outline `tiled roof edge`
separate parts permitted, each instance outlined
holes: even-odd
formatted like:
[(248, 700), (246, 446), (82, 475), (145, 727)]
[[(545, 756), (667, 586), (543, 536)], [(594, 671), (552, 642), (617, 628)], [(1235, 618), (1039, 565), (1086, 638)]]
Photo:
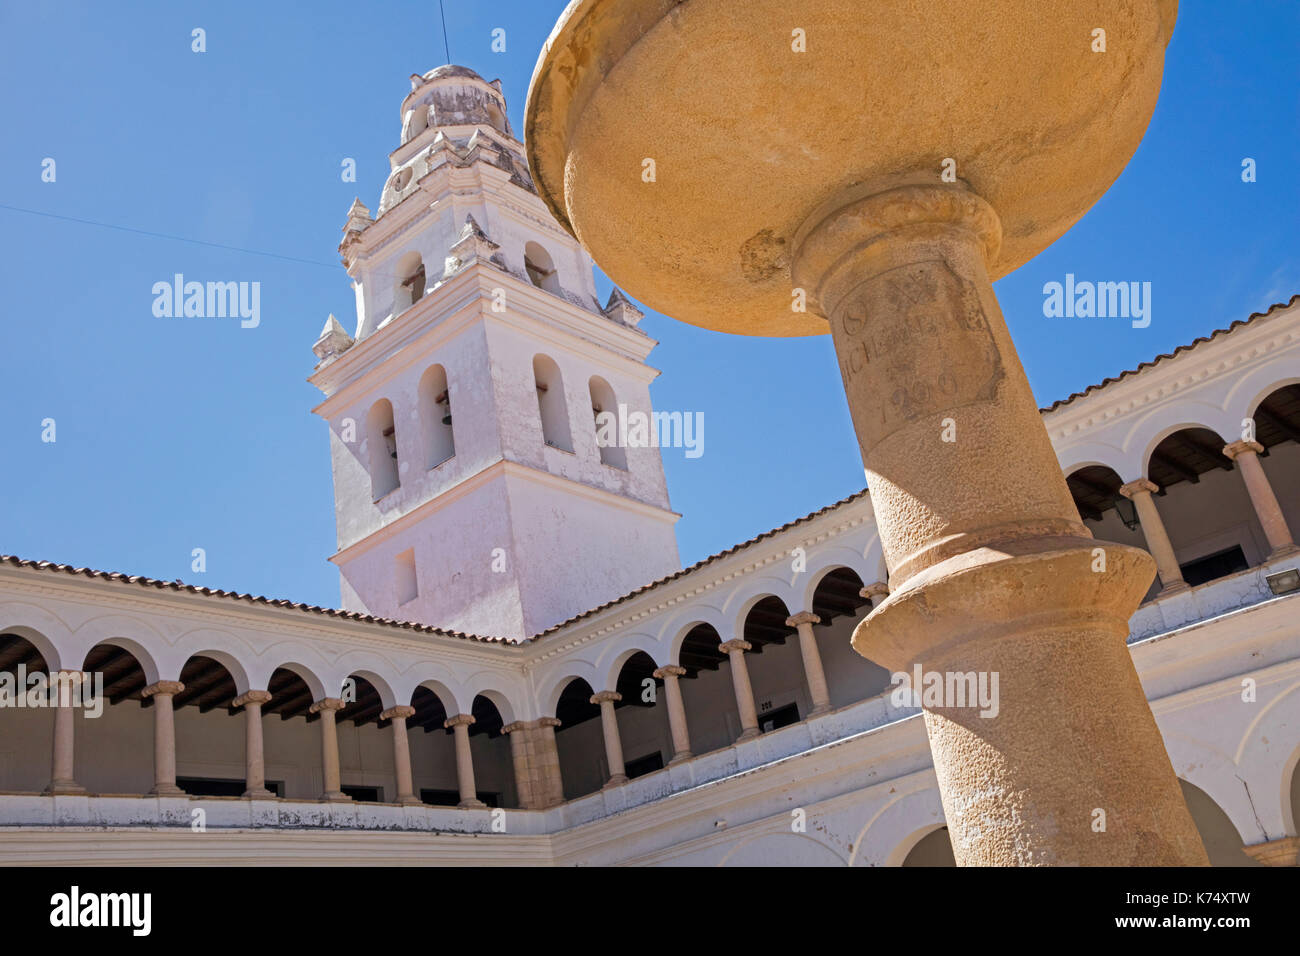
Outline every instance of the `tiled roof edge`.
[(249, 594), (184, 584), (180, 581), (165, 581), (144, 576), (102, 571), (45, 561), (30, 560), (11, 555), (0, 555), (0, 564), (76, 575), (192, 594), (243, 601), (247, 603), (283, 608), (366, 623), (452, 637), (464, 640), (511, 645), (520, 643), (509, 639), (483, 636), (416, 623), (376, 617), (366, 614)]
[(1191, 342), (1177, 347), (1171, 352), (1162, 354), (1135, 367), (1106, 378), (1099, 382), (1039, 410), (1041, 414), (1047, 414), (1095, 391), (1103, 388), (1194, 348), (1199, 345), (1231, 332), (1256, 320), (1271, 315), (1275, 310), (1288, 308), (1300, 301), (1300, 293), (1296, 293), (1286, 302), (1275, 303), (1263, 312), (1252, 313), (1248, 318), (1235, 321), (1227, 327), (1213, 331), (1209, 335), (1196, 338)]

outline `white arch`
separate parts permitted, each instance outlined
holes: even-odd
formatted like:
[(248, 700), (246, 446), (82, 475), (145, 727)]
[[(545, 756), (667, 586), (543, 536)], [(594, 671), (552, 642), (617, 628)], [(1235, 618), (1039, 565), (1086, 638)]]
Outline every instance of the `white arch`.
[(807, 571), (808, 579), (804, 586), (802, 606), (794, 611), (811, 610), (816, 589), (827, 574), (839, 567), (845, 567), (857, 574), (864, 586), (873, 583), (875, 579), (865, 565), (865, 558), (852, 549), (840, 548), (831, 548), (817, 554), (815, 564), (810, 564)]
[[(257, 685), (259, 689), (268, 687), (273, 673), (279, 669), (285, 669), (297, 675), (308, 686), (314, 702), (330, 697), (338, 697), (339, 688), (327, 689), (327, 685), (320, 675), (322, 669), (318, 661), (315, 666), (303, 662), (311, 659), (313, 655), (299, 656), (288, 653), (282, 653), (268, 659), (268, 664), (264, 664), (255, 672), (260, 680)], [(273, 665), (269, 664), (269, 660), (276, 661)]]
[(1238, 773), (1249, 786), (1262, 828), (1271, 838), (1283, 835), (1296, 835), (1299, 821), (1295, 819), (1290, 798), (1290, 785), (1300, 760), (1300, 681), (1293, 680), (1281, 688), (1261, 709), (1242, 734), (1235, 756)]
[[(622, 669), (631, 658), (639, 653), (644, 653), (655, 663), (656, 667), (662, 666), (659, 661), (659, 656), (663, 649), (658, 646), (643, 640), (632, 643), (620, 643), (616, 653), (609, 658), (608, 662), (599, 672), (603, 674), (602, 686), (594, 688), (597, 692), (614, 689)], [(633, 637), (640, 637), (644, 638), (644, 635), (634, 635)]]
[(1058, 459), (1061, 464), (1063, 474), (1067, 477), (1084, 468), (1092, 466), (1100, 466), (1109, 468), (1124, 479), (1124, 470), (1127, 466), (1124, 452), (1121, 448), (1107, 443), (1091, 442), (1066, 448), (1058, 452)]
[(506, 695), (497, 690), (490, 688), (484, 688), (477, 691), (470, 699), (472, 708), (473, 702), (477, 697), (482, 696), (491, 702), (497, 710), (502, 719), (503, 725), (508, 726), (516, 721), (515, 713)]
[(411, 689), (411, 695), (404, 701), (409, 704), (414, 698), (415, 692), (421, 687), (429, 690), (438, 698), (449, 718), (462, 714), (469, 714), (471, 701), (467, 703), (462, 703), (461, 697), (453, 687), (443, 681), (433, 677), (429, 677), (422, 680)]
[(1237, 419), (1237, 431), (1233, 434), (1234, 439), (1239, 434), (1241, 418), (1253, 417), (1260, 403), (1270, 394), (1278, 389), (1291, 385), (1300, 384), (1300, 375), (1295, 374), (1296, 365), (1300, 360), (1300, 356), (1294, 353), (1280, 356), (1250, 370), (1232, 385), (1225, 397), (1225, 406), (1232, 417)]
[[(1125, 442), (1126, 454), (1124, 464), (1126, 470), (1116, 469), (1125, 483), (1147, 475), (1147, 465), (1154, 450), (1163, 439), (1183, 429), (1204, 428), (1214, 432), (1228, 441), (1240, 431), (1240, 421), (1234, 422), (1217, 406), (1203, 401), (1187, 401), (1179, 404), (1176, 410), (1165, 409), (1152, 412), (1130, 430)], [(1172, 410), (1180, 416), (1174, 420), (1167, 417)]]
[(1198, 787), (1224, 811), (1246, 844), (1259, 842), (1267, 838), (1256, 815), (1249, 788), (1239, 775), (1237, 766), (1229, 757), (1204, 743), (1161, 725), (1160, 730), (1174, 770), (1178, 777)]
[(234, 695), (238, 697), (252, 689), (246, 670), (238, 659), (229, 652), (216, 649), (200, 643), (197, 650), (187, 653), (174, 672), (179, 675), (188, 661), (199, 656), (213, 660), (222, 665), (234, 682), (236, 690)]
[(679, 664), (680, 652), (686, 638), (695, 627), (705, 624), (713, 628), (719, 634), (719, 643), (723, 643), (735, 636), (729, 636), (725, 629), (725, 625), (721, 627), (712, 620), (707, 619), (705, 615), (697, 615), (691, 617), (689, 623), (678, 626), (676, 634), (670, 644), (670, 661), (674, 664)]
[(23, 638), (35, 646), (51, 671), (56, 671), (74, 666), (65, 662), (59, 650), (60, 645), (66, 646), (71, 643), (71, 630), (63, 621), (43, 608), (25, 603), (12, 602), (0, 605), (0, 633), (14, 634)]
[[(853, 841), (854, 851), (850, 861), (852, 866), (900, 866), (913, 847), (929, 833), (946, 825), (946, 819), (933, 770), (926, 770), (909, 781), (915, 788), (897, 794), (877, 810)], [(896, 788), (904, 785), (901, 780), (893, 784)], [(905, 834), (900, 841), (899, 833)]]
[(568, 684), (577, 679), (583, 679), (592, 689), (594, 693), (602, 689), (595, 686), (594, 681), (598, 679), (594, 669), (585, 663), (580, 667), (570, 666), (563, 671), (564, 676), (553, 679), (546, 685), (546, 689), (538, 695), (542, 708), (542, 716), (554, 717), (557, 709), (559, 700)]

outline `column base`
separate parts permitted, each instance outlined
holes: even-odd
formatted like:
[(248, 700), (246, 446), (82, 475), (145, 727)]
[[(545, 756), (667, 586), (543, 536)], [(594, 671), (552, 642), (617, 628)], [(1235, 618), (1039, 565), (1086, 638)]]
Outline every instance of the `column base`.
[(1271, 552), (1265, 560), (1268, 562), (1296, 555), (1300, 555), (1300, 546), (1292, 544), (1277, 549)]
[(420, 798), (413, 795), (407, 795), (405, 796), (399, 796), (396, 802), (402, 806), (420, 806), (424, 805), (422, 800)]
[(339, 791), (323, 793), (320, 798), (320, 802), (333, 803), (338, 803), (351, 802), (353, 798)]
[(736, 739), (735, 743), (737, 744), (749, 741), (761, 736), (761, 731), (757, 728), (748, 728)]
[(247, 789), (241, 796), (246, 799), (266, 799), (277, 798), (274, 793), (265, 788)]
[(188, 796), (184, 790), (175, 784), (164, 784), (160, 785), (156, 785), (149, 791), (149, 795), (160, 796)]
[(667, 765), (671, 767), (693, 759), (694, 755), (691, 751), (684, 751), (674, 754), (674, 755)]
[(833, 709), (829, 704), (815, 707), (808, 713), (806, 720), (822, 716), (831, 712)]
[(461, 809), (485, 809), (487, 805), (483, 802), (477, 799), (474, 799), (460, 802), (457, 806)]
[(88, 795), (87, 789), (79, 784), (74, 780), (68, 779), (63, 780), (53, 780), (43, 792), (43, 795)]
[(1157, 597), (1162, 597), (1184, 592), (1190, 590), (1190, 586), (1184, 582), (1180, 582), (1163, 588), (1157, 593)]
[(610, 777), (608, 781), (602, 786), (602, 790), (614, 788), (622, 785), (628, 783), (628, 777), (624, 774), (617, 774)]
[(1273, 867), (1295, 867), (1300, 866), (1300, 837), (1296, 836), (1278, 838), (1265, 843), (1242, 847), (1245, 853), (1260, 862)]

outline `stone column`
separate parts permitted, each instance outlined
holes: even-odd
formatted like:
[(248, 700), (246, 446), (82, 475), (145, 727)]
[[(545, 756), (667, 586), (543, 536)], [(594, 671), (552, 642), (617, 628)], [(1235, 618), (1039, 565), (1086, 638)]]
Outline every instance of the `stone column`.
[(609, 773), (609, 778), (603, 788), (614, 787), (627, 782), (622, 749), (614, 703), (622, 699), (619, 693), (607, 690), (597, 693), (590, 698), (590, 702), (600, 705), (602, 729)]
[(183, 795), (184, 791), (176, 785), (176, 756), (173, 697), (184, 690), (184, 684), (178, 681), (160, 681), (142, 689), (142, 698), (153, 698), (154, 720), (154, 749), (155, 783), (150, 793), (156, 795)]
[(528, 756), (528, 742), (527, 738), (528, 726), (525, 722), (516, 721), (503, 727), (501, 731), (509, 736), (512, 762), (517, 793), (517, 801), (520, 808), (532, 808), (536, 806), (536, 798), (534, 797)]
[(537, 720), (530, 734), (530, 766), (533, 795), (539, 809), (564, 803), (565, 798), (555, 733), (561, 723), (556, 717), (544, 717)]
[(458, 782), (461, 800), (458, 806), (462, 808), (481, 808), (486, 805), (477, 799), (477, 794), (468, 728), (476, 721), (471, 714), (460, 714), (449, 718), (444, 723), (444, 727), (453, 728)]
[(339, 756), (335, 718), (335, 714), (345, 706), (341, 699), (327, 697), (312, 704), (308, 712), (319, 714), (321, 730), (322, 764), (324, 791), (321, 797), (322, 802), (344, 802), (352, 799), (341, 792), (340, 785)]
[(1183, 590), (1187, 587), (1162, 520), (1159, 514), (1152, 496), (1160, 487), (1144, 477), (1122, 485), (1119, 492), (1134, 502), (1149, 551), (1155, 560), (1162, 587), (1161, 594)]
[(739, 638), (719, 644), (719, 649), (728, 654), (733, 687), (742, 727), (742, 732), (735, 742), (740, 743), (754, 738), (760, 735), (754, 698), (745, 660), (744, 653), (752, 648), (752, 644)]
[(809, 611), (803, 611), (786, 619), (786, 625), (797, 629), (800, 651), (813, 708), (807, 716), (812, 718), (830, 711), (829, 692), (820, 654), (812, 628), (814, 624), (822, 623), (820, 617)]
[(51, 674), (50, 699), (54, 715), (51, 781), (44, 792), (48, 794), (84, 794), (87, 790), (76, 782), (74, 772), (75, 734), (74, 716), (81, 697), (81, 687), (90, 676), (81, 671), (58, 671)]
[(398, 705), (383, 711), (380, 715), (380, 719), (390, 721), (394, 751), (394, 757), (396, 788), (396, 802), (405, 805), (420, 805), (422, 802), (414, 793), (410, 753), (406, 720), (415, 714), (415, 708), (408, 705)]
[(678, 679), (686, 673), (686, 668), (675, 665), (667, 665), (654, 671), (652, 676), (663, 680), (671, 733), (673, 741), (674, 753), (668, 765), (673, 765), (689, 759), (693, 756), (690, 746), (689, 734), (685, 711)]
[(1258, 458), (1258, 454), (1265, 449), (1259, 442), (1239, 440), (1224, 447), (1223, 453), (1237, 463), (1256, 514), (1271, 548), (1270, 559), (1294, 552), (1296, 548), (1293, 538), (1275, 494)]
[(878, 581), (863, 587), (860, 591), (860, 596), (870, 600), (873, 608), (887, 598), (890, 592), (887, 582)]
[(1244, 852), (1254, 859), (1268, 866), (1277, 867), (1300, 867), (1300, 836), (1289, 836), (1258, 844), (1243, 847)]
[[(1208, 862), (1126, 645), (1129, 621), (1152, 577), (1152, 558), (1140, 549), (1095, 541), (1078, 514), (993, 291), (989, 273), (1002, 245), (1001, 221), (990, 204), (961, 184), (936, 183), (933, 173), (917, 171), (853, 187), (809, 217), (790, 242), (793, 284), (827, 317), (866, 471), (892, 591), (854, 631), (854, 650), (892, 671), (980, 674), (988, 690), (997, 675), (999, 707), (960, 706), (955, 698), (922, 711), (956, 860), (959, 865), (1204, 865)], [(1092, 830), (1098, 807), (1106, 812), (1107, 832)], [(1088, 694), (1077, 690), (1086, 673)]]
[(246, 798), (268, 798), (274, 795), (265, 785), (265, 772), (262, 715), (262, 706), (271, 700), (272, 695), (267, 690), (250, 690), (235, 699), (232, 703), (233, 707), (245, 709), (245, 739), (246, 789), (242, 796)]

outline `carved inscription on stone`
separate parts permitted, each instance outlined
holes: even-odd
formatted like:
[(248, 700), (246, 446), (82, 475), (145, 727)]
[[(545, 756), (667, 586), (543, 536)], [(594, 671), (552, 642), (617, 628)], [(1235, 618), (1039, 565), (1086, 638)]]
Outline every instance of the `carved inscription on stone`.
[(1002, 364), (975, 286), (955, 273), (947, 263), (937, 258), (894, 268), (863, 283), (845, 300), (832, 320), (833, 336), (859, 439), (865, 450), (903, 425), (935, 413), (992, 399), (1003, 374)]

